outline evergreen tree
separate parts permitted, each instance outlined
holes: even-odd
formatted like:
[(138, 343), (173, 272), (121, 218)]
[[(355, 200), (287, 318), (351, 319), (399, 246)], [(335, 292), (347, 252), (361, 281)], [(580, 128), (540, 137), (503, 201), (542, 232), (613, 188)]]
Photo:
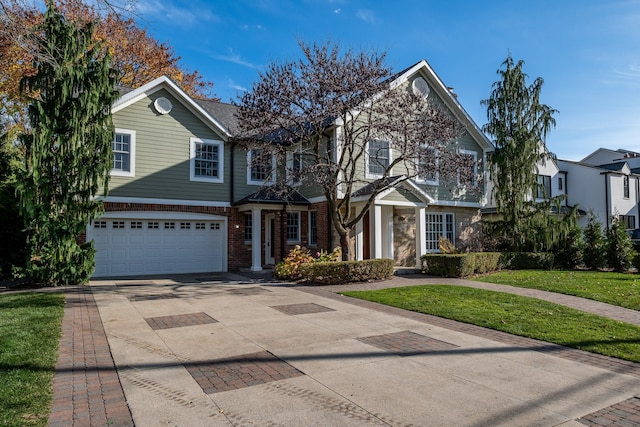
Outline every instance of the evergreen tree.
[(612, 268), (616, 271), (620, 272), (624, 272), (630, 269), (632, 265), (634, 251), (629, 237), (625, 229), (625, 224), (616, 217), (612, 222), (611, 226), (606, 234), (606, 259), (608, 267)]
[(495, 186), (493, 194), (501, 220), (499, 225), (492, 228), (503, 232), (503, 242), (507, 249), (514, 251), (526, 250), (526, 246), (531, 244), (526, 240), (534, 230), (531, 223), (539, 222), (537, 211), (543, 208), (531, 200), (537, 188), (536, 174), (537, 164), (543, 164), (552, 157), (543, 144), (546, 135), (555, 124), (553, 116), (557, 111), (539, 102), (543, 80), (537, 77), (531, 85), (527, 85), (527, 76), (523, 71), (523, 61), (514, 62), (509, 55), (498, 72), (501, 78), (493, 84), (493, 88), (490, 98), (481, 102), (487, 109), (488, 122), (482, 129), (494, 138), (495, 150), (490, 157), (490, 173)]
[(116, 73), (109, 67), (109, 57), (92, 38), (95, 22), (81, 26), (70, 22), (48, 1), (43, 23), (36, 27), (39, 54), (35, 64), (37, 74), (23, 78), (21, 88), (32, 95), (28, 109), (31, 131), (20, 136), (25, 148), (25, 169), (20, 184), (21, 209), (28, 234), (28, 255), (26, 273), (32, 278), (51, 285), (75, 284), (87, 281), (93, 272), (95, 252), (92, 243), (78, 244), (77, 239), (84, 231), (87, 223), (101, 213), (102, 204), (92, 199), (101, 184), (107, 189), (111, 160), (111, 143), (114, 131), (109, 110), (117, 95), (114, 88)]
[(583, 258), (585, 266), (590, 269), (598, 269), (605, 266), (605, 242), (600, 224), (592, 211), (589, 211), (588, 222), (583, 232), (584, 238), (584, 247)]

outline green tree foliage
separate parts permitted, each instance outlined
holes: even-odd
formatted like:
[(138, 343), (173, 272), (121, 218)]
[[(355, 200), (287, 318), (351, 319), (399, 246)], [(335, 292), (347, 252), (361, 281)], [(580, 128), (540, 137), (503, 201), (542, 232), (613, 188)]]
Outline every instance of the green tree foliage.
[(34, 279), (53, 285), (73, 284), (86, 282), (93, 273), (95, 252), (91, 243), (79, 244), (76, 239), (84, 232), (86, 224), (101, 213), (102, 205), (92, 199), (101, 184), (107, 187), (111, 161), (111, 143), (113, 136), (113, 126), (109, 110), (118, 95), (114, 88), (116, 73), (109, 67), (109, 58), (100, 45), (92, 40), (95, 23), (88, 23), (82, 26), (70, 22), (48, 1), (43, 23), (37, 27), (39, 52), (35, 65), (37, 73), (22, 80), (21, 86), (26, 93), (37, 94), (31, 97), (28, 109), (31, 131), (20, 136), (25, 148), (25, 171), (20, 183), (21, 208), (28, 234), (28, 255), (26, 273)]
[(607, 266), (619, 272), (625, 272), (631, 268), (634, 254), (634, 251), (629, 237), (625, 229), (625, 224), (617, 217), (613, 220), (609, 229), (606, 234), (606, 256)]
[(488, 122), (482, 129), (494, 138), (495, 150), (490, 157), (490, 174), (495, 186), (493, 194), (501, 220), (496, 230), (502, 230), (504, 243), (508, 250), (515, 251), (525, 250), (525, 246), (531, 246), (529, 239), (532, 235), (534, 225), (540, 221), (537, 211), (545, 208), (532, 201), (532, 196), (537, 188), (536, 177), (538, 163), (544, 165), (552, 156), (543, 145), (547, 134), (555, 124), (553, 116), (557, 111), (539, 101), (543, 82), (542, 78), (536, 78), (531, 85), (527, 85), (527, 76), (523, 71), (523, 60), (516, 62), (509, 55), (498, 72), (500, 80), (494, 83), (490, 98), (481, 102), (487, 109)]
[(598, 269), (604, 267), (606, 262), (605, 257), (605, 241), (601, 226), (592, 210), (589, 213), (587, 226), (585, 227), (583, 232), (584, 242), (584, 248), (583, 257), (585, 266), (590, 269)]

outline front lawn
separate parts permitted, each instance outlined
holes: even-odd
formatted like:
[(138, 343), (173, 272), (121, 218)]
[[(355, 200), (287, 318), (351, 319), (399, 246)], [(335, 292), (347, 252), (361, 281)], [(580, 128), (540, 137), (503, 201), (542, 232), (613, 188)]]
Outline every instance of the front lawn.
[(458, 286), (442, 285), (427, 285), (386, 289), (375, 291), (359, 291), (343, 292), (344, 295), (380, 303), (404, 309), (438, 316), (522, 336), (533, 338), (640, 363), (640, 327), (609, 319), (533, 298), (498, 292)]
[(0, 295), (0, 426), (43, 426), (47, 424), (52, 393), (52, 380), (54, 375), (63, 314), (64, 295), (60, 293), (27, 292), (25, 293)]
[(582, 297), (640, 311), (640, 275), (610, 272), (576, 271), (554, 270), (550, 271), (536, 270), (506, 270), (475, 278), (474, 280), (491, 283), (543, 290)]

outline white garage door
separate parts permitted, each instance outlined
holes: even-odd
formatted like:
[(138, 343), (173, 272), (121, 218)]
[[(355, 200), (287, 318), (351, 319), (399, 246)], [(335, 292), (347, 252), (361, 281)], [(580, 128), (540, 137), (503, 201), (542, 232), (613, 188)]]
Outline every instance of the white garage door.
[(90, 225), (87, 234), (89, 239), (93, 239), (96, 250), (94, 277), (212, 272), (226, 271), (226, 253), (227, 243), (225, 222), (207, 219), (182, 218), (176, 219), (144, 218), (139, 216), (134, 218), (103, 218), (95, 221)]

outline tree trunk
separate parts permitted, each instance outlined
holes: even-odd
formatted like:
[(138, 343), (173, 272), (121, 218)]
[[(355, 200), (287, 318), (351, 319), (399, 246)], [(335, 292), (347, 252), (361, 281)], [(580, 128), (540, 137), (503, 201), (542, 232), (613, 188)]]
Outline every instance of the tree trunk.
[(349, 234), (347, 230), (344, 231), (346, 232), (343, 232), (339, 231), (340, 239), (340, 243), (342, 254), (342, 259), (343, 261), (347, 261), (351, 260), (351, 245), (349, 239)]

